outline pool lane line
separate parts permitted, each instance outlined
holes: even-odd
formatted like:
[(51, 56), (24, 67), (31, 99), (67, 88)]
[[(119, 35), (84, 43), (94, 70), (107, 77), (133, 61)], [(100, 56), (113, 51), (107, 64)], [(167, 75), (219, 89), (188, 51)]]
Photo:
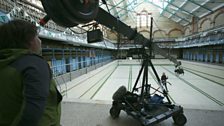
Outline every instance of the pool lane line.
[(131, 73), (130, 86), (130, 92), (132, 88), (132, 64), (131, 67)]
[[(186, 84), (188, 85), (197, 91), (205, 96), (219, 105), (222, 106), (224, 105), (224, 103), (218, 100), (210, 95), (199, 88), (195, 86), (189, 82), (182, 78), (178, 76), (177, 78), (178, 78)], [(162, 66), (163, 68), (173, 75), (176, 76), (176, 75), (166, 68)]]
[(212, 74), (207, 73), (196, 70), (186, 67), (184, 67), (182, 68), (188, 69), (192, 71), (193, 71), (204, 74), (214, 77), (221, 79), (224, 79), (223, 77), (216, 76)]
[(111, 73), (106, 79), (100, 86), (96, 91), (91, 97), (90, 99), (92, 99), (98, 92), (106, 82), (114, 72), (117, 68), (118, 67), (117, 65)]
[[(119, 66), (132, 66), (130, 65), (135, 66), (141, 66), (143, 64), (119, 64)], [(154, 64), (154, 66), (175, 66), (172, 64)]]
[[(107, 67), (106, 67), (100, 71), (95, 74), (94, 74), (91, 76), (87, 78), (82, 80), (75, 85), (73, 86), (68, 89), (67, 89), (67, 93), (69, 91), (75, 87), (81, 84), (91, 78), (97, 75), (101, 72), (105, 70), (109, 67), (112, 67), (110, 66), (114, 64), (112, 64), (110, 65)], [(61, 93), (63, 97), (64, 95), (63, 94), (64, 92), (65, 94), (66, 90), (63, 90)], [(117, 67), (117, 66), (116, 65), (116, 67)]]
[(112, 68), (112, 70), (108, 72), (101, 78), (96, 82), (82, 94), (78, 97), (81, 98), (82, 97), (89, 92), (92, 88), (99, 84), (100, 81), (104, 80), (104, 78), (106, 78), (108, 74), (112, 72), (113, 70)]
[[(184, 62), (184, 63), (197, 66), (204, 67), (217, 70), (223, 71), (224, 69), (215, 68), (210, 66), (205, 66), (206, 64), (200, 63), (202, 64), (202, 65), (192, 63)], [(208, 65), (214, 65), (212, 64), (207, 64)], [(217, 65), (213, 64), (215, 65), (213, 66), (219, 66)], [(218, 67), (223, 67), (221, 66), (220, 66)], [(196, 62), (199, 63), (201, 62)]]
[[(212, 82), (217, 84), (221, 86), (224, 86), (224, 84), (220, 83), (208, 78), (198, 74), (194, 72), (192, 72), (186, 69), (190, 69), (191, 68), (183, 67), (184, 69), (185, 70), (191, 73), (201, 77)], [(221, 79), (224, 79), (224, 78), (213, 75), (209, 74), (203, 72), (197, 71), (198, 72), (211, 76)], [(173, 65), (156, 65), (159, 66), (175, 66)], [(191, 69), (192, 71), (194, 70), (192, 69)], [(195, 69), (194, 71), (196, 71)]]
[[(159, 85), (157, 80), (153, 73), (149, 70), (148, 70), (155, 82)], [(173, 98), (172, 98), (169, 94), (168, 92), (168, 96), (175, 105), (176, 103)]]
[(129, 67), (129, 74), (128, 81), (128, 85), (127, 90), (130, 91), (129, 89), (130, 81), (130, 68), (132, 67)]
[(131, 64), (129, 68), (129, 72), (128, 85), (128, 91), (131, 91), (132, 81), (132, 66)]
[(193, 74), (205, 79), (212, 82), (221, 86), (224, 86), (224, 84), (220, 83), (208, 78), (194, 72), (186, 69), (185, 70)]

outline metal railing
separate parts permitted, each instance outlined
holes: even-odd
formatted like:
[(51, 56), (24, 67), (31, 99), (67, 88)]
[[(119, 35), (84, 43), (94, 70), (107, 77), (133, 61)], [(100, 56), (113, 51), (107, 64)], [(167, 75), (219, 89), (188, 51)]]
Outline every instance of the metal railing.
[(99, 63), (110, 61), (112, 61), (111, 56), (107, 56), (105, 57), (104, 57), (92, 59), (87, 60), (83, 61), (76, 61), (72, 63), (68, 63), (66, 64), (64, 60), (58, 60), (59, 62), (57, 63), (55, 62), (56, 60), (52, 62), (51, 67), (52, 65), (51, 69), (53, 73), (54, 77), (56, 77), (70, 72), (85, 68), (95, 65)]
[[(19, 1), (13, 2), (9, 0), (0, 0), (0, 9), (6, 11), (4, 11), (11, 21), (11, 19), (20, 19), (32, 22), (33, 23), (40, 27), (40, 36), (50, 38), (52, 38), (76, 44), (91, 45), (99, 47), (114, 49), (116, 48), (113, 43), (112, 44), (109, 40), (105, 40), (99, 43), (93, 44), (88, 44), (87, 41), (87, 35), (85, 34), (77, 34), (73, 33), (70, 29), (59, 26), (52, 21), (50, 21), (43, 27), (39, 26), (37, 22), (47, 14), (42, 10), (33, 6), (29, 5)], [(75, 28), (71, 29), (77, 32), (83, 31), (79, 28)]]

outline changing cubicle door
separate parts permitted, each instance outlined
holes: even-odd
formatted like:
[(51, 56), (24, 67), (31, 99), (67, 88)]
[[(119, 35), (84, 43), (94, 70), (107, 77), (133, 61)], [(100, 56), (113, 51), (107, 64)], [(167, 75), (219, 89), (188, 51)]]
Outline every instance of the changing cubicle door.
[(212, 63), (215, 63), (216, 59), (216, 53), (217, 52), (213, 51), (213, 56)]
[(208, 62), (208, 53), (206, 52), (204, 56), (204, 62)]
[(224, 63), (224, 51), (222, 51), (222, 63)]
[(212, 64), (213, 60), (213, 52), (211, 50), (210, 55), (210, 61)]
[(219, 54), (218, 59), (219, 57), (218, 63), (222, 63), (222, 53), (223, 53), (220, 49)]
[(216, 51), (215, 57), (216, 55), (215, 59), (215, 63), (219, 63), (219, 51)]
[(66, 58), (65, 61), (66, 68), (66, 72), (71, 72), (72, 68), (71, 70), (72, 58), (73, 57), (68, 57), (70, 58)]

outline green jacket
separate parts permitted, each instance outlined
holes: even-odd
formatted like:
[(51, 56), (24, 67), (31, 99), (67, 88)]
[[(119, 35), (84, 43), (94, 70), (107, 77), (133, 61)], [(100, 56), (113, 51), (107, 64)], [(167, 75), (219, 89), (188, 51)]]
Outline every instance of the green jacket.
[[(24, 86), (25, 88), (23, 81), (24, 77), (23, 73), (19, 71), (10, 65), (10, 64), (14, 62), (25, 55), (31, 55), (28, 50), (16, 49), (7, 49), (5, 50), (0, 50), (0, 126), (18, 126), (22, 116), (24, 108), (26, 107), (25, 104), (26, 100), (24, 92)], [(60, 104), (62, 97), (61, 95), (56, 88), (56, 85), (53, 79), (51, 79), (51, 82), (48, 87), (49, 87), (49, 91), (48, 96), (46, 99), (46, 103), (44, 109), (44, 110), (38, 122), (38, 126), (60, 126), (61, 105)]]

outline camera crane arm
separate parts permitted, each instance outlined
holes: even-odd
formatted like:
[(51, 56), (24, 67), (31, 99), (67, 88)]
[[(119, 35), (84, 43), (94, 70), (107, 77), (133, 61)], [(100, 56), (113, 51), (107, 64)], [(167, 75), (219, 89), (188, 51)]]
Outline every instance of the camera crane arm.
[(127, 37), (129, 38), (127, 39), (133, 40), (137, 43), (142, 42), (143, 46), (152, 48), (156, 52), (167, 58), (171, 61), (177, 66), (181, 65), (181, 63), (177, 61), (174, 57), (168, 55), (164, 50), (160, 49), (157, 45), (153, 43), (142, 35), (138, 33), (129, 26), (124, 23), (100, 7), (99, 6), (99, 1), (91, 0), (80, 1), (78, 0), (62, 0), (64, 1), (58, 0), (46, 0), (41, 0), (43, 7), (47, 14), (40, 22), (40, 24), (44, 25), (45, 24), (51, 19), (59, 25), (66, 27), (73, 27), (79, 24), (86, 23), (87, 23), (93, 20), (97, 21), (98, 23), (103, 25), (120, 33)]
[[(59, 25), (66, 27), (73, 27), (79, 24), (87, 23), (94, 20), (101, 24), (122, 34), (132, 40), (143, 43), (143, 47), (148, 47), (150, 50), (150, 55), (146, 54), (145, 55), (146, 58), (143, 61), (141, 69), (140, 69), (138, 77), (136, 81), (137, 83), (142, 73), (143, 69), (144, 71), (141, 93), (141, 99), (140, 101), (144, 102), (144, 86), (146, 93), (151, 91), (147, 89), (151, 87), (148, 84), (148, 70), (149, 62), (160, 83), (160, 80), (151, 61), (151, 50), (153, 49), (160, 54), (169, 59), (177, 65), (175, 66), (182, 65), (176, 59), (168, 55), (154, 43), (152, 43), (152, 30), (150, 30), (150, 39), (145, 38), (144, 36), (138, 33), (130, 27), (125, 24), (114, 17), (110, 14), (99, 7), (99, 0), (41, 0), (44, 8), (47, 14), (40, 22), (41, 26), (45, 24), (51, 19)], [(127, 113), (131, 115), (135, 118), (139, 120), (143, 125), (149, 125), (157, 123), (172, 116), (173, 116), (175, 124), (184, 125), (186, 122), (186, 118), (183, 114), (183, 108), (180, 106), (176, 106), (172, 104), (168, 97), (167, 92), (163, 90), (163, 94), (167, 99), (169, 103), (167, 107), (170, 109), (164, 114), (157, 114), (155, 117), (158, 119), (153, 118), (149, 119), (144, 116), (139, 117), (139, 114), (133, 114), (128, 109), (124, 109)], [(112, 117), (118, 117), (120, 112), (120, 111), (114, 113), (113, 105), (110, 111)], [(136, 82), (134, 87), (133, 88), (133, 92), (137, 84)], [(125, 108), (128, 106), (123, 106)], [(116, 107), (114, 107), (116, 112)], [(161, 83), (158, 84), (161, 86)]]
[(154, 51), (168, 59), (176, 65), (174, 66), (180, 66), (181, 64), (181, 62), (179, 61), (177, 61), (177, 59), (171, 56), (158, 46), (157, 44), (150, 42), (150, 40), (146, 38), (142, 35), (138, 33), (137, 32), (137, 31), (132, 29), (132, 28), (121, 21), (101, 8), (99, 7), (98, 13), (95, 19), (93, 20), (95, 20), (99, 23), (106, 26), (107, 27), (116, 31), (119, 33), (123, 34), (125, 36), (129, 38), (127, 39), (133, 40), (138, 43), (139, 42), (143, 43), (145, 45), (143, 46), (150, 47), (147, 44), (151, 45), (151, 47)]
[[(133, 40), (137, 43), (141, 42), (142, 44), (143, 42), (143, 47), (147, 47), (150, 49), (152, 49), (156, 52), (160, 54), (171, 61), (176, 65), (174, 66), (180, 66), (182, 62), (178, 61), (177, 60), (177, 59), (173, 57), (168, 54), (162, 49), (159, 46), (152, 42), (152, 33), (150, 33), (150, 39), (145, 38), (144, 36), (136, 32), (138, 31), (134, 30), (129, 26), (119, 20), (101, 8), (99, 8), (98, 13), (95, 19), (93, 20), (95, 20), (99, 23), (122, 34), (127, 37), (129, 38), (127, 39)], [(152, 64), (151, 60), (147, 60), (149, 61), (143, 61), (143, 66), (140, 71), (141, 74), (141, 71), (142, 73), (144, 68), (147, 69), (143, 71), (149, 71), (148, 70), (148, 65), (150, 65), (157, 79), (159, 85), (162, 89), (170, 104), (171, 102), (168, 97), (166, 91), (165, 93), (162, 85), (161, 85), (159, 76), (156, 71), (153, 64)], [(140, 75), (139, 73), (137, 80), (134, 87), (135, 88), (139, 79)], [(144, 86), (143, 87), (141, 93), (142, 94), (143, 94)], [(145, 80), (147, 84), (147, 77), (146, 77)], [(143, 73), (147, 74), (148, 73), (146, 72)], [(151, 27), (151, 32), (152, 30), (152, 26)], [(147, 91), (147, 86), (146, 89)], [(152, 25), (152, 21), (151, 24)], [(150, 56), (149, 58), (151, 58)], [(145, 75), (147, 76), (149, 75)]]

